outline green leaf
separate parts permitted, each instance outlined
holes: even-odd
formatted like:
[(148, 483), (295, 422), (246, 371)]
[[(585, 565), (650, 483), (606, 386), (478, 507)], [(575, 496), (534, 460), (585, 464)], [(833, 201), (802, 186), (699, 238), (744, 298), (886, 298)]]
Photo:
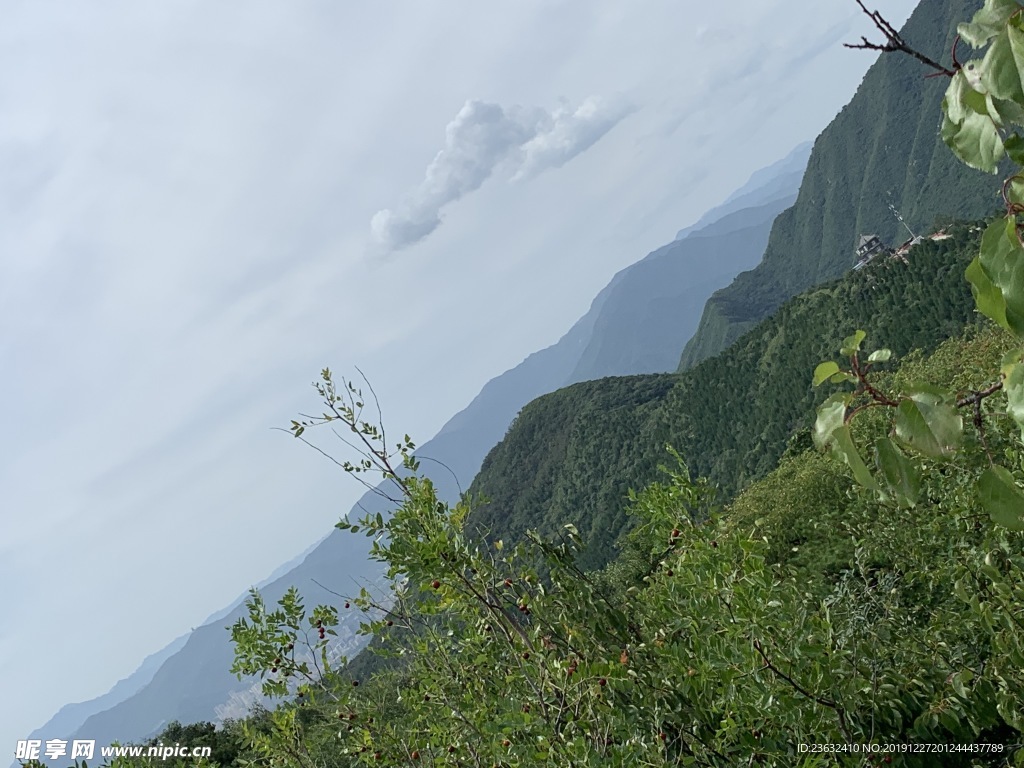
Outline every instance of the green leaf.
[(977, 487), (979, 501), (995, 523), (1015, 531), (1024, 531), (1024, 496), (1011, 474), (1005, 467), (993, 466), (986, 470), (979, 479)]
[(846, 393), (839, 392), (832, 395), (818, 408), (813, 437), (815, 445), (820, 449), (828, 447), (832, 441), (832, 435), (836, 430), (844, 425), (846, 411), (850, 395)]
[(833, 448), (836, 454), (848, 464), (857, 482), (864, 487), (873, 490), (879, 490), (877, 484), (868, 468), (861, 457), (853, 441), (849, 427), (844, 425), (833, 431)]
[(858, 381), (856, 376), (844, 371), (840, 371), (830, 377), (829, 382), (834, 384), (845, 383), (855, 383)]
[(1024, 363), (1018, 363), (1009, 367), (1004, 383), (1004, 389), (1007, 399), (1007, 412), (1022, 430), (1022, 438), (1024, 438)]
[(895, 422), (896, 436), (907, 446), (927, 456), (938, 458), (944, 458), (952, 456), (960, 446), (963, 434), (963, 423), (962, 418), (951, 403), (934, 390), (921, 388), (902, 401), (898, 407)]
[(870, 354), (868, 358), (868, 363), (882, 362), (886, 362), (890, 360), (892, 356), (892, 350), (883, 348), (875, 351)]
[(975, 257), (965, 272), (966, 278), (970, 284), (977, 308), (980, 312), (1005, 329), (1010, 330), (1006, 317), (1006, 307), (1001, 290), (992, 283), (982, 267), (979, 257)]
[(1024, 87), (1021, 80), (1021, 66), (1024, 62), (1024, 34), (1013, 24), (1008, 24), (994, 37), (983, 59), (981, 77), (982, 85), (993, 97), (1019, 102), (1024, 100)]
[(1005, 306), (1006, 327), (1020, 337), (1024, 337), (1024, 252), (1017, 237), (1015, 216), (995, 221), (987, 227), (983, 235), (979, 257), (980, 265), (986, 276), (1001, 293)]
[(875, 445), (875, 451), (876, 463), (888, 487), (898, 502), (905, 506), (915, 507), (920, 492), (921, 480), (919, 468), (914, 462), (897, 449), (889, 438), (880, 438)]
[[(1004, 150), (995, 121), (989, 114), (990, 104), (986, 99), (986, 95), (972, 87), (968, 79), (969, 67), (978, 67), (976, 62), (967, 65), (952, 78), (942, 105), (944, 112), (941, 134), (944, 141), (963, 162), (972, 167), (995, 174)], [(971, 74), (978, 75), (977, 70)]]
[[(988, 102), (988, 112), (993, 119), (1004, 128), (1010, 124), (1024, 125), (1024, 105), (1018, 102), (989, 97)], [(1007, 140), (1003, 139), (1004, 152), (1012, 157), (1007, 146)]]
[(1021, 6), (1014, 0), (986, 0), (983, 8), (976, 12), (970, 23), (960, 23), (957, 30), (961, 38), (977, 49), (984, 47), (990, 39), (1001, 32), (1012, 15), (1020, 10)]
[(866, 333), (861, 330), (857, 330), (854, 334), (846, 338), (842, 343), (841, 354), (847, 356), (851, 356), (859, 352), (861, 344), (866, 337)]
[(839, 365), (833, 361), (827, 361), (819, 364), (815, 369), (813, 376), (813, 386), (818, 386), (830, 378), (835, 374), (840, 372)]
[(1009, 158), (1017, 165), (1024, 165), (1024, 138), (1015, 133), (1004, 140), (1004, 148)]

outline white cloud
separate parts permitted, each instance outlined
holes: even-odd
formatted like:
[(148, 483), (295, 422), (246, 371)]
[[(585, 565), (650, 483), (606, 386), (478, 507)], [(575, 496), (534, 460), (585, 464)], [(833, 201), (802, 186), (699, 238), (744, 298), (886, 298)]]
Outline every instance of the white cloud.
[(427, 168), (423, 182), (394, 209), (379, 210), (372, 218), (371, 229), (376, 242), (390, 252), (423, 240), (441, 224), (441, 208), (477, 189), (505, 162), (514, 170), (514, 179), (530, 178), (550, 168), (558, 168), (593, 145), (632, 110), (625, 101), (588, 97), (575, 109), (563, 107), (550, 114), (542, 109), (504, 108), (500, 105), (476, 100), (467, 101), (446, 129), (445, 145)]
[(549, 125), (524, 145), (522, 165), (515, 178), (529, 178), (551, 168), (558, 168), (588, 149), (632, 111), (631, 105), (620, 99), (609, 100), (590, 96), (575, 111), (564, 107), (553, 114)]

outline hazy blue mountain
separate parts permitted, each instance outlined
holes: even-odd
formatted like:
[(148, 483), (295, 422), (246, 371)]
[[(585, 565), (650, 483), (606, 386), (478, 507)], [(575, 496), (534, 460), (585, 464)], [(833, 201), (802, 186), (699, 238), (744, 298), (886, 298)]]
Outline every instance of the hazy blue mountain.
[(743, 208), (760, 206), (778, 199), (790, 197), (796, 193), (806, 169), (814, 142), (804, 142), (796, 147), (784, 158), (752, 174), (746, 183), (733, 193), (720, 205), (703, 214), (694, 224), (679, 231), (674, 239), (681, 240), (690, 233)]
[(108, 692), (91, 700), (65, 705), (45, 724), (31, 733), (27, 738), (43, 740), (61, 737), (76, 732), (91, 715), (113, 707), (137, 693), (152, 680), (157, 671), (164, 662), (183, 648), (188, 638), (188, 633), (177, 638), (161, 650), (146, 657), (135, 672), (115, 684)]
[(762, 205), (740, 209), (653, 252), (644, 259), (619, 273), (605, 290), (602, 307), (594, 322), (594, 330), (567, 384), (610, 376), (671, 371), (678, 363), (678, 354), (697, 327), (706, 297), (726, 285), (740, 272), (754, 266), (760, 259), (767, 242), (773, 219), (793, 202), (796, 195), (792, 192)]
[[(594, 300), (588, 312), (557, 343), (526, 358), (523, 362), (487, 383), (469, 405), (450, 419), (433, 439), (418, 448), (423, 470), (433, 478), (442, 496), (452, 501), (469, 486), (488, 451), (500, 441), (519, 411), (533, 399), (575, 382), (615, 374), (674, 370), (685, 341), (695, 332), (706, 299), (742, 271), (757, 263), (765, 249), (771, 221), (793, 201), (800, 177), (795, 168), (806, 159), (806, 147), (798, 147), (787, 158), (753, 175), (744, 186), (681, 233), (682, 237), (618, 273)], [(254, 681), (238, 681), (230, 672), (232, 650), (226, 628), (245, 612), (241, 599), (159, 654), (156, 670), (153, 662), (131, 677), (135, 684), (76, 707), (74, 714), (52, 719), (40, 732), (46, 738), (85, 737), (104, 743), (139, 739), (156, 734), (170, 721), (220, 720), (243, 715), (247, 707), (261, 699)], [(368, 539), (334, 530), (296, 563), (278, 568), (260, 590), (270, 604), (292, 585), (300, 589), (308, 605), (335, 600), (327, 590), (350, 593), (357, 584), (378, 583), (382, 570), (368, 559)], [(339, 633), (343, 651), (351, 656), (364, 642), (354, 635), (359, 615), (348, 612)], [(385, 502), (369, 491), (354, 508), (353, 513), (387, 511)]]

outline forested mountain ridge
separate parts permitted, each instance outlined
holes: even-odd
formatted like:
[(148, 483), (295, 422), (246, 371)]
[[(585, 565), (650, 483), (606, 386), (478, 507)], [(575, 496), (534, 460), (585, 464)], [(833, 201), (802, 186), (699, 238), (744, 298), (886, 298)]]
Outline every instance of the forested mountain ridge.
[(923, 242), (910, 251), (907, 264), (897, 259), (880, 260), (835, 282), (797, 296), (722, 353), (681, 374), (612, 378), (575, 385), (535, 400), (520, 413), (505, 439), (489, 453), (469, 492), (489, 501), (475, 512), (475, 524), (495, 538), (513, 537), (532, 527), (550, 534), (561, 524), (574, 523), (588, 545), (581, 562), (594, 568), (613, 558), (615, 541), (626, 527), (625, 502), (629, 488), (640, 488), (657, 478), (657, 466), (667, 460), (666, 444), (680, 451), (692, 471), (717, 483), (727, 497), (772, 470), (792, 440), (809, 446), (806, 430), (813, 421), (813, 409), (825, 395), (811, 387), (811, 372), (855, 327), (866, 330), (870, 342), (885, 345), (901, 355), (915, 349), (930, 350), (974, 320), (974, 303), (962, 272), (976, 252), (978, 235), (970, 225), (956, 225), (951, 239)]
[[(851, 267), (858, 235), (874, 233), (890, 244), (901, 244), (909, 235), (887, 206), (892, 204), (915, 232), (929, 231), (938, 217), (975, 218), (989, 214), (998, 206), (998, 190), (991, 176), (966, 167), (955, 158), (939, 137), (940, 106), (948, 79), (933, 77), (919, 61), (907, 55), (881, 55), (868, 71), (855, 95), (815, 141), (795, 204), (775, 220), (762, 263), (710, 297), (696, 333), (686, 346), (678, 368), (684, 370), (724, 349), (746, 331), (776, 310), (785, 300), (810, 287), (838, 277)], [(980, 4), (974, 0), (922, 0), (900, 32), (908, 43), (937, 60), (947, 61), (959, 22), (970, 17)], [(849, 55), (867, 55), (861, 51), (851, 51)]]

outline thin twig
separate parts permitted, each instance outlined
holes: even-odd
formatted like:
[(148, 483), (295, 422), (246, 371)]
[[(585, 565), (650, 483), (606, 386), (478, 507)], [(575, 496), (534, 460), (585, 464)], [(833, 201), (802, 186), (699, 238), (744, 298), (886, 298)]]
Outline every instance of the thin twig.
[(862, 42), (857, 44), (844, 43), (844, 47), (855, 49), (863, 49), (874, 50), (886, 53), (897, 51), (910, 55), (933, 69), (938, 73), (952, 78), (961, 67), (955, 57), (955, 42), (953, 51), (954, 55), (954, 69), (949, 69), (927, 56), (909, 46), (895, 28), (877, 11), (872, 12), (867, 9), (861, 0), (855, 0), (861, 9), (873, 22), (878, 30), (883, 34), (887, 41), (884, 45), (870, 42), (866, 37), (861, 37)]

